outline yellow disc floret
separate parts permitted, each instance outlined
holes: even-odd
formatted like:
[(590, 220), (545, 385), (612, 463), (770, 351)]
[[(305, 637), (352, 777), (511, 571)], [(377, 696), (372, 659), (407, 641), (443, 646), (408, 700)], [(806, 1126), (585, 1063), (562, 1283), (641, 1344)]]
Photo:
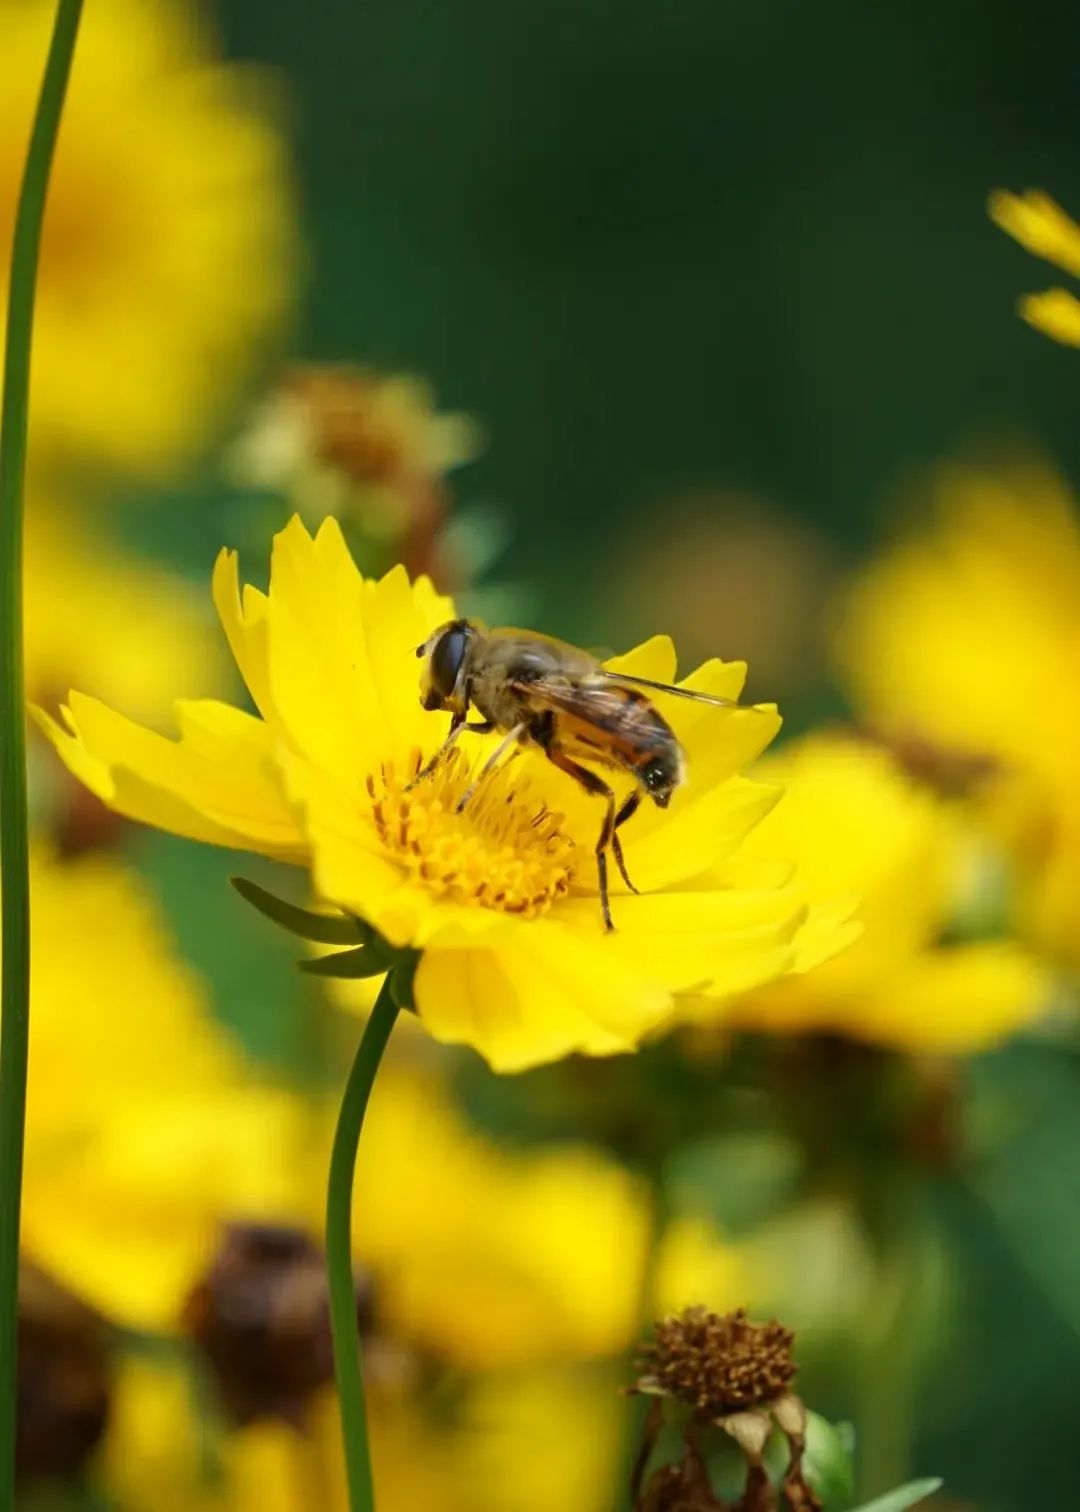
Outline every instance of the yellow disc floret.
[(402, 775), (389, 760), (365, 780), (374, 824), (384, 846), (413, 878), (423, 881), (435, 894), (530, 918), (546, 912), (554, 901), (566, 893), (573, 875), (576, 845), (562, 829), (562, 816), (550, 811), (544, 801), (532, 793), (527, 779), (514, 783), (512, 767), (500, 769), (474, 783), (473, 770), (461, 751), (452, 751), (431, 776), (415, 783), (422, 755), (415, 749)]

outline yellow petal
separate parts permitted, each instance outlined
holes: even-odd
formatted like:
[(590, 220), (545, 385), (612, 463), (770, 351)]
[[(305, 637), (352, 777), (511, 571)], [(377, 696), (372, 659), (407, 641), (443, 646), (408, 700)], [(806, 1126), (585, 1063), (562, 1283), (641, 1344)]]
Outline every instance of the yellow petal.
[(466, 1043), (479, 1051), (498, 1072), (518, 1071), (578, 1050), (593, 1056), (627, 1052), (668, 1014), (670, 996), (625, 961), (602, 934), (592, 940), (549, 920), (520, 922), (491, 948), (430, 949), (422, 956), (415, 983), (417, 1007), (432, 1036), (446, 1043)]
[(272, 701), (291, 742), (317, 767), (340, 776), (375, 768), (389, 753), (403, 758), (413, 744), (432, 750), (445, 731), (445, 719), (423, 713), (419, 703), (419, 671), (414, 650), (449, 612), (450, 605), (432, 592), (429, 584), (410, 585), (404, 570), (396, 567), (379, 582), (364, 582), (352, 561), (336, 520), (325, 520), (314, 541), (296, 517), (274, 539), (268, 612), (269, 679)]
[(674, 643), (668, 635), (656, 635), (625, 653), (606, 659), (603, 664), (607, 670), (666, 683), (672, 683), (676, 676), (677, 663)]
[(845, 1031), (857, 1037), (917, 1050), (945, 1053), (967, 1053), (990, 1047), (1047, 1010), (1051, 987), (1045, 970), (1021, 949), (1005, 941), (989, 941), (928, 952), (914, 960), (906, 970), (867, 995), (851, 1015)]
[(236, 551), (222, 550), (215, 564), (212, 583), (213, 599), (234, 658), (255, 703), (265, 719), (272, 720), (273, 710), (269, 682), (267, 638), (267, 597), (249, 585), (240, 591), (238, 557)]
[(177, 704), (181, 740), (170, 740), (118, 715), (96, 700), (74, 692), (62, 713), (67, 729), (40, 711), (35, 711), (40, 724), (69, 769), (114, 810), (126, 816), (193, 839), (258, 852), (284, 860), (303, 861), (308, 849), (271, 758), (269, 730), (260, 720), (227, 705), (208, 700)]
[[(641, 892), (653, 892), (706, 872), (732, 854), (752, 828), (773, 808), (782, 793), (780, 788), (735, 776), (720, 785), (699, 792), (692, 786), (676, 794), (661, 823), (649, 822), (650, 816), (640, 811), (630, 819), (620, 833), (629, 875)], [(614, 891), (620, 885), (612, 867)]]
[[(694, 988), (725, 994), (769, 981), (792, 962), (794, 954), (793, 942), (807, 912), (803, 900), (794, 889), (781, 890), (668, 892), (649, 895), (621, 895), (611, 903), (616, 932), (609, 938), (613, 949), (643, 974), (678, 993)], [(580, 929), (598, 928), (600, 919), (594, 900), (579, 899), (563, 913)]]
[(1055, 288), (1042, 293), (1023, 297), (1019, 305), (1020, 314), (1031, 325), (1060, 343), (1080, 348), (1080, 301), (1071, 293), (1061, 288)]
[(1021, 195), (999, 190), (994, 192), (989, 201), (989, 213), (996, 224), (1030, 252), (1057, 265), (1075, 276), (1080, 277), (1080, 228), (1049, 195), (1042, 191), (1030, 190)]
[(859, 899), (855, 896), (813, 901), (808, 905), (807, 916), (796, 937), (796, 950), (792, 970), (798, 974), (810, 971), (844, 951), (860, 937), (864, 926), (858, 917)]

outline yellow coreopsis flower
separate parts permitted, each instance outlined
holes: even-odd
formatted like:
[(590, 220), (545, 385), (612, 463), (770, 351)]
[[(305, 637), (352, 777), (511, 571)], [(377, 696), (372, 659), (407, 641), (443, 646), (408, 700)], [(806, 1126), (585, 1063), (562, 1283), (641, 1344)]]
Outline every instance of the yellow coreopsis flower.
[[(1049, 196), (1042, 191), (1030, 190), (1021, 195), (999, 190), (991, 196), (989, 207), (993, 220), (1027, 250), (1051, 262), (1075, 278), (1080, 278), (1080, 226)], [(1080, 347), (1080, 300), (1071, 292), (1059, 287), (1039, 293), (1022, 296), (1019, 305), (1020, 314), (1028, 323), (1063, 344)]]
[(132, 873), (113, 857), (88, 856), (62, 866), (37, 853), (32, 870), (33, 921), (31, 1042), (22, 1227), (24, 1252), (109, 1317), (131, 1327), (162, 1331), (175, 1326), (182, 1300), (217, 1243), (219, 1227), (226, 1219), (280, 1212), (296, 1201), (299, 1170), (283, 1158), (294, 1128), (290, 1103), (255, 1084), (231, 1039), (210, 1019), (200, 983), (173, 953), (158, 913)]
[[(420, 708), (415, 650), (453, 611), (423, 577), (411, 584), (399, 568), (376, 583), (360, 578), (335, 520), (325, 521), (314, 540), (296, 518), (274, 541), (269, 593), (240, 588), (236, 556), (225, 551), (216, 565), (214, 592), (229, 641), (260, 716), (209, 700), (179, 704), (180, 742), (154, 735), (80, 693), (72, 693), (61, 724), (43, 719), (64, 760), (107, 804), (122, 813), (196, 839), (240, 848), (310, 867), (319, 898), (361, 919), (394, 948), (421, 951), (412, 992), (420, 1016), (437, 1040), (474, 1045), (500, 1070), (516, 1070), (575, 1050), (601, 1055), (628, 1050), (669, 1016), (676, 994), (690, 989), (728, 996), (789, 970), (806, 910), (798, 890), (784, 880), (742, 875), (736, 851), (778, 796), (773, 786), (737, 775), (773, 736), (780, 720), (773, 709), (679, 708), (671, 720), (688, 755), (690, 778), (664, 813), (650, 806), (622, 830), (626, 860), (641, 894), (616, 893), (617, 932), (605, 933), (598, 896), (595, 848), (600, 818), (595, 801), (536, 752), (490, 773), (474, 799), (459, 811), (474, 769), (460, 751), (415, 789), (409, 782), (446, 734), (446, 718)], [(622, 671), (670, 681), (675, 672), (672, 644), (660, 636), (617, 662)], [(746, 668), (710, 661), (690, 679), (695, 689), (737, 697)]]
[[(284, 147), (267, 105), (265, 79), (223, 62), (200, 8), (187, 0), (102, 0), (86, 9), (50, 189), (38, 272), (32, 381), (33, 443), (39, 453), (72, 452), (144, 473), (158, 473), (203, 441), (263, 344), (278, 331), (294, 279), (293, 233)], [(45, 0), (0, 4), (0, 285), (5, 281), (17, 193), (53, 12)]]
[(964, 832), (946, 805), (903, 775), (887, 752), (853, 737), (822, 735), (807, 738), (766, 764), (768, 775), (785, 783), (785, 796), (747, 844), (763, 856), (795, 856), (812, 895), (859, 897), (860, 936), (841, 955), (743, 997), (722, 1012), (723, 1022), (766, 1032), (830, 1032), (903, 1050), (954, 1053), (974, 1050), (996, 1042), (1046, 1009), (1046, 984), (1042, 973), (1018, 947), (1001, 939), (943, 946), (938, 942), (951, 917), (963, 861)]
[(1076, 965), (1080, 960), (1080, 808), (1074, 777), (1080, 757), (1080, 691), (1076, 676), (1080, 631), (1080, 533), (1074, 500), (1062, 478), (1044, 464), (1028, 463), (986, 468), (958, 466), (941, 471), (934, 492), (935, 512), (923, 529), (914, 529), (864, 571), (853, 587), (840, 628), (837, 654), (860, 711), (887, 734), (922, 736), (949, 751), (988, 759), (988, 780), (980, 785), (980, 806), (1018, 863), (1017, 917), (1024, 934)]

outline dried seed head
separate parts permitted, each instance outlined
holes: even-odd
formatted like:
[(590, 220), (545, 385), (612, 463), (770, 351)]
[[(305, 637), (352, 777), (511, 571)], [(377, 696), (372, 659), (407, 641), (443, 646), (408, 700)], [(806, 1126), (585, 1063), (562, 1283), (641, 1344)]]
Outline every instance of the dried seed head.
[(770, 1404), (785, 1392), (797, 1369), (792, 1357), (793, 1333), (775, 1321), (759, 1324), (748, 1321), (744, 1308), (722, 1316), (701, 1307), (693, 1307), (656, 1325), (654, 1340), (646, 1347), (640, 1360), (645, 1371), (638, 1388), (677, 1398), (711, 1420)]
[(35, 1265), (25, 1260), (20, 1262), (19, 1283), (16, 1468), (21, 1483), (47, 1478), (75, 1476), (82, 1470), (106, 1429), (110, 1399), (109, 1330), (101, 1317)]
[[(215, 1376), (225, 1412), (240, 1425), (271, 1416), (299, 1423), (312, 1396), (333, 1379), (333, 1368), (325, 1262), (321, 1249), (302, 1232), (283, 1226), (234, 1223), (225, 1230), (218, 1253), (184, 1305), (183, 1325), (205, 1355)], [(358, 1285), (358, 1327), (365, 1329), (371, 1324), (370, 1287)]]

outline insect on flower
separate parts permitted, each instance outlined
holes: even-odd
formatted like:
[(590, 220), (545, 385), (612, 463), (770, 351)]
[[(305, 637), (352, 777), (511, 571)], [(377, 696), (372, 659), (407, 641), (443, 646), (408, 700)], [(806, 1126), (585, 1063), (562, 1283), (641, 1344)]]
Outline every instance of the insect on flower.
[[(511, 749), (536, 748), (591, 795), (603, 798), (606, 809), (596, 847), (600, 899), (606, 930), (613, 930), (608, 891), (607, 854), (610, 849), (626, 886), (637, 892), (626, 868), (618, 830), (636, 812), (645, 794), (663, 809), (686, 779), (686, 758), (672, 728), (643, 690), (727, 708), (736, 706), (732, 700), (610, 670), (585, 651), (542, 634), (516, 630), (487, 631), (478, 622), (458, 618), (441, 625), (415, 652), (426, 660), (421, 682), (421, 702), (426, 711), (450, 711), (452, 721), (446, 739), (413, 781), (413, 787), (431, 775), (465, 731), (485, 735), (499, 730), (504, 736), (456, 805), (461, 813), (479, 785)], [(619, 805), (611, 785), (582, 762), (629, 773), (636, 785)], [(483, 718), (468, 722), (470, 706)]]

